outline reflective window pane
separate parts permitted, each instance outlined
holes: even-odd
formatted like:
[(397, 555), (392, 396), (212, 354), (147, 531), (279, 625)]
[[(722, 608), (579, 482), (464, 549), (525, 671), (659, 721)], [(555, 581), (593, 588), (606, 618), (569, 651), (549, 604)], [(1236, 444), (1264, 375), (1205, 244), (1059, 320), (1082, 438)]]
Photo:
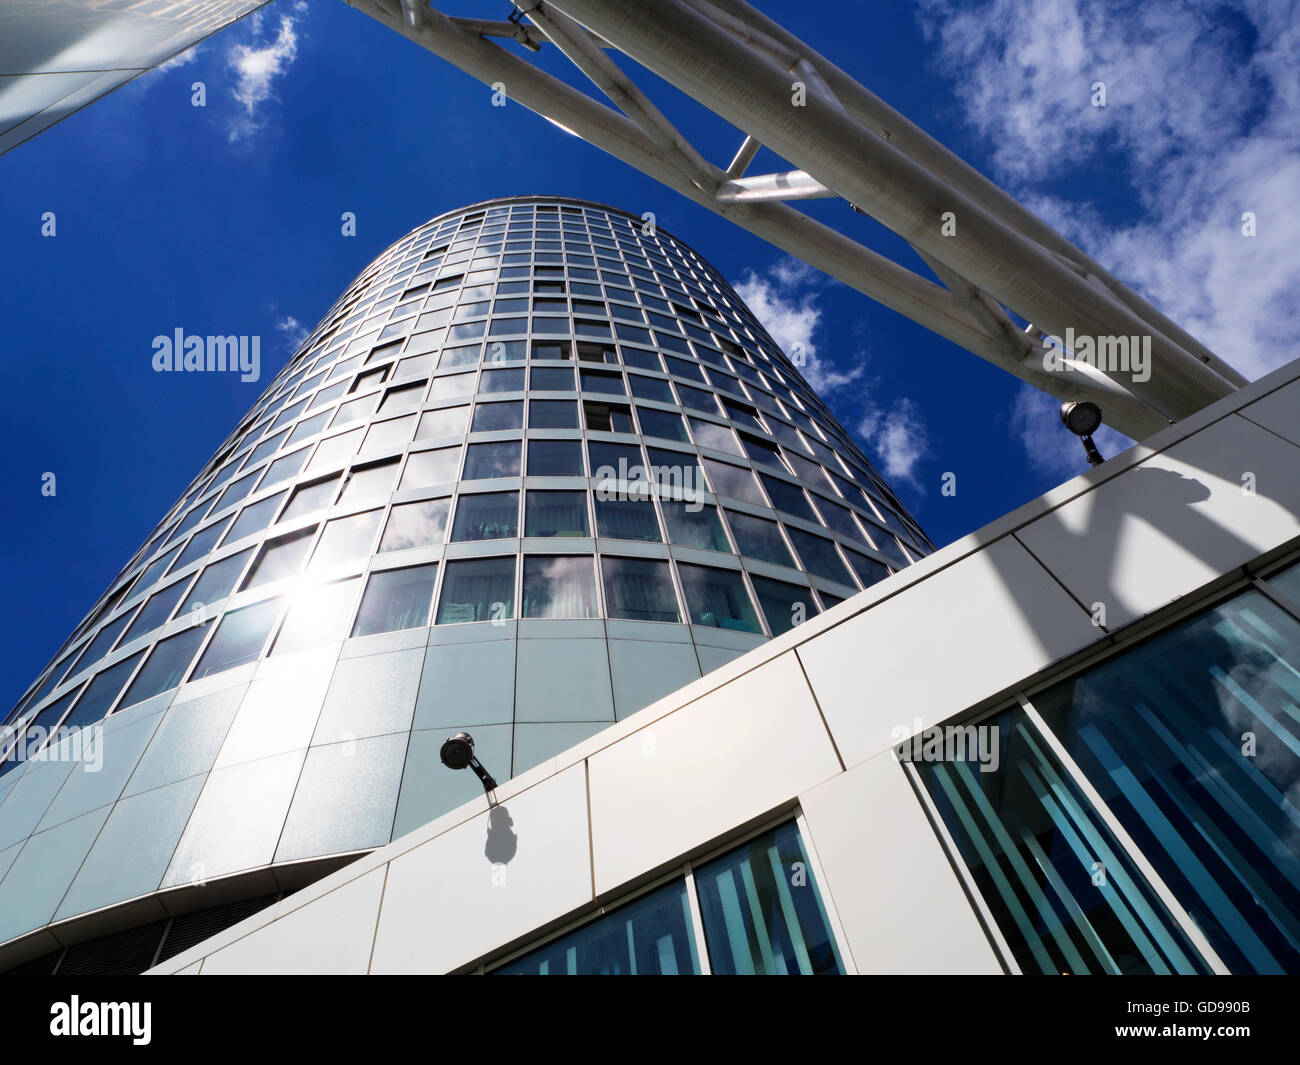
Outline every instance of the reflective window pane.
[(762, 632), (741, 575), (738, 571), (683, 564), (679, 564), (678, 569), (691, 621), (696, 624), (754, 633)]
[(520, 464), (521, 446), (519, 441), (506, 441), (502, 442), (473, 444), (468, 446), (463, 479), (468, 480), (516, 476), (520, 475)]
[(523, 616), (527, 618), (590, 618), (598, 616), (596, 600), (593, 558), (585, 555), (567, 556), (544, 556), (526, 555), (524, 561)]
[(63, 727), (78, 728), (95, 723), (105, 716), (142, 657), (142, 651), (119, 662), (95, 676), (85, 688), (81, 696), (63, 723)]
[(243, 583), (241, 590), (245, 590), (298, 573), (302, 568), (316, 530), (314, 526), (268, 542), (263, 547)]
[(583, 491), (530, 491), (526, 498), (525, 537), (585, 537), (590, 535), (587, 508), (587, 493)]
[(773, 636), (780, 635), (820, 612), (810, 588), (750, 575), (761, 608)]
[(437, 613), (437, 624), (446, 624), (479, 621), (499, 621), (514, 618), (515, 557), (484, 559), (462, 559), (448, 562)]
[(779, 565), (794, 567), (793, 559), (776, 522), (734, 512), (728, 510), (727, 519), (735, 537), (739, 553), (744, 556)]
[(666, 561), (628, 558), (602, 557), (600, 563), (603, 576), (607, 613), (610, 618), (630, 620), (664, 622), (680, 622), (681, 618), (669, 565)]
[(453, 542), (484, 540), (514, 537), (518, 535), (519, 492), (510, 492), (480, 493), (462, 494), (458, 497), (452, 537)]
[(253, 551), (249, 548), (220, 561), (208, 565), (204, 570), (180, 609), (180, 614), (187, 614), (194, 610), (222, 600), (229, 594)]
[(601, 499), (602, 492), (598, 491), (595, 506), (598, 535), (607, 538), (661, 542), (661, 537), (653, 503), (646, 499), (621, 499), (615, 498)]
[(292, 653), (346, 638), (360, 578), (306, 587), (290, 597), (285, 621), (274, 643), (271, 654)]
[(199, 624), (161, 641), (156, 644), (122, 700), (121, 707), (133, 705), (178, 686), (198, 650), (207, 631)]
[(636, 900), (493, 971), (505, 975), (673, 975), (700, 973), (684, 880), (677, 880)]
[(837, 975), (845, 972), (797, 826), (790, 822), (696, 869), (695, 881), (711, 968), (715, 975)]
[(574, 440), (529, 440), (528, 445), (528, 465), (527, 472), (529, 476), (580, 476), (584, 473), (580, 441)]
[(787, 526), (787, 532), (806, 570), (810, 573), (834, 581), (852, 586), (853, 582), (846, 567), (837, 552), (833, 542), (802, 530)]
[(381, 516), (382, 510), (373, 510), (333, 520), (326, 524), (312, 556), (309, 569), (319, 569), (368, 554)]
[(379, 549), (380, 553), (443, 543), (450, 504), (449, 498), (393, 506)]
[(339, 500), (341, 504), (385, 497), (391, 492), (398, 465), (396, 460), (365, 467), (354, 468), (348, 477)]
[(352, 633), (354, 637), (404, 629), (421, 627), (427, 624), (438, 566), (430, 565), (371, 573)]
[(275, 598), (230, 612), (223, 616), (214, 637), (203, 654), (193, 676), (195, 680), (254, 661), (258, 658), (272, 627), (279, 616), (282, 600)]
[(670, 542), (676, 545), (707, 550), (729, 552), (730, 547), (721, 526), (716, 507), (678, 500), (661, 500), (660, 503)]

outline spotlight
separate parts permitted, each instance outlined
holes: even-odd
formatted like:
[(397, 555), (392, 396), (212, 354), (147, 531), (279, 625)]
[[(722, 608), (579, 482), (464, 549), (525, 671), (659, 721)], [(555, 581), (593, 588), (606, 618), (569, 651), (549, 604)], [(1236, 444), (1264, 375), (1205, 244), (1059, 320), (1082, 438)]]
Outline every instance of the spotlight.
[(440, 750), (440, 759), (445, 766), (454, 770), (460, 770), (467, 767), (472, 769), (482, 782), (485, 791), (488, 795), (497, 788), (497, 783), (474, 754), (474, 742), (470, 734), (462, 732), (449, 737), (443, 744)]
[(1060, 409), (1060, 415), (1063, 425), (1081, 439), (1090, 465), (1095, 466), (1099, 465), (1104, 461), (1091, 436), (1102, 425), (1102, 413), (1100, 408), (1092, 402), (1064, 402)]

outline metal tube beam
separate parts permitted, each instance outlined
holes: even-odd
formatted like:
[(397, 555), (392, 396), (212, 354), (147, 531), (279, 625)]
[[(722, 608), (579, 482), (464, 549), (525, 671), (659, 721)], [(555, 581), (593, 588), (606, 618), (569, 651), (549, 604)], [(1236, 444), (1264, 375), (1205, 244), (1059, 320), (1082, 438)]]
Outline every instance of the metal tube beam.
[(976, 201), (1009, 225), (1088, 272), (1096, 274), (1120, 301), (1234, 385), (1243, 386), (1248, 380), (1230, 365), (960, 157), (872, 93), (851, 76), (744, 0), (690, 0), (692, 5), (773, 54), (808, 60), (848, 112), (866, 127), (876, 131), (926, 169)]
[(678, 167), (694, 185), (706, 192), (715, 193), (725, 176), (720, 170), (705, 160), (643, 93), (630, 82), (608, 56), (587, 39), (585, 29), (556, 9), (544, 7), (539, 0), (521, 0), (520, 7), (531, 20), (537, 24), (562, 53), (598, 87), (628, 117), (638, 124), (651, 139), (669, 153), (669, 161)]
[[(744, 44), (704, 15), (678, 0), (643, 0), (613, 6), (598, 0), (550, 0), (582, 24), (790, 161), (800, 164), (817, 179), (1027, 319), (1062, 337), (1068, 330), (1095, 335), (1150, 335), (1154, 367), (1148, 382), (1130, 382), (1134, 393), (1180, 418), (1231, 392), (1232, 385), (1122, 305), (1106, 300), (1040, 246), (1020, 234), (812, 91), (801, 107), (792, 106), (790, 72)], [(940, 218), (950, 211), (957, 219), (956, 235), (940, 233)]]
[(761, 147), (761, 143), (751, 136), (746, 137), (726, 170), (726, 177), (732, 181), (742, 177)]
[(721, 202), (734, 203), (834, 197), (835, 193), (803, 171), (795, 171), (760, 175), (728, 181), (718, 188), (716, 195)]
[[(664, 161), (662, 151), (632, 121), (433, 9), (426, 10), (425, 24), (416, 30), (405, 25), (397, 0), (345, 0), (351, 6), (488, 85), (506, 83), (510, 98), (729, 220), (1020, 379), (1045, 390), (1063, 400), (1101, 400), (1084, 379), (1054, 375), (1048, 380), (1009, 355), (1003, 343), (991, 336), (958, 297), (904, 267), (782, 203), (724, 204), (689, 183), (679, 170)], [(1136, 440), (1150, 434), (1150, 408), (1137, 418), (1119, 412), (1107, 421)]]

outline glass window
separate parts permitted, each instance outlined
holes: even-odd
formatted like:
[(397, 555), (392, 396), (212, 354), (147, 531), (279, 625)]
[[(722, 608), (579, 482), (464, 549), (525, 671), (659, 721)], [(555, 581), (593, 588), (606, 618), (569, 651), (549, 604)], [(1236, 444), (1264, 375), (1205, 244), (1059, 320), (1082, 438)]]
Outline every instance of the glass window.
[(415, 439), (463, 436), (467, 430), (469, 406), (461, 406), (426, 412), (421, 416)]
[(577, 402), (573, 400), (544, 400), (532, 399), (529, 404), (529, 428), (577, 428), (579, 424)]
[(327, 438), (319, 442), (312, 459), (307, 468), (311, 471), (344, 462), (355, 454), (362, 441), (364, 430), (359, 428)]
[(602, 493), (598, 492), (595, 506), (598, 535), (607, 538), (661, 542), (661, 536), (653, 504), (650, 500), (637, 498), (601, 498)]
[(584, 473), (582, 458), (581, 445), (580, 441), (558, 440), (529, 440), (528, 445), (528, 466), (527, 471), (530, 476), (580, 476)]
[(409, 457), (400, 484), (400, 489), (420, 488), (455, 483), (460, 462), (461, 448), (447, 448), (432, 451), (412, 452)]
[(841, 547), (851, 566), (863, 587), (867, 587), (889, 576), (890, 572), (886, 566), (857, 552)]
[(141, 651), (98, 673), (84, 689), (81, 696), (63, 723), (64, 728), (78, 728), (95, 723), (105, 716), (144, 655)]
[(526, 496), (525, 537), (586, 537), (590, 535), (586, 491), (530, 491)]
[(291, 653), (346, 639), (360, 577), (305, 588), (290, 597), (287, 616), (270, 654)]
[(850, 511), (819, 496), (815, 496), (815, 501), (827, 527), (849, 538), (862, 543), (866, 542)]
[(135, 590), (142, 590), (150, 586), (158, 580), (169, 567), (171, 563), (177, 556), (181, 548), (179, 543), (163, 555), (158, 558), (148, 566), (135, 586)]
[(191, 679), (196, 680), (229, 669), (255, 661), (259, 656), (269, 634), (280, 613), (283, 600), (276, 598), (251, 605), (225, 614), (220, 621), (217, 631), (201, 658)]
[(226, 488), (213, 509), (214, 513), (218, 512), (246, 497), (252, 489), (257, 479), (257, 473), (245, 475)]
[(525, 373), (522, 368), (514, 369), (484, 370), (479, 385), (479, 393), (522, 392), (525, 388)]
[(223, 542), (225, 544), (231, 544), (246, 536), (263, 530), (269, 525), (273, 516), (286, 497), (287, 492), (283, 492), (245, 507), (231, 527)]
[(450, 506), (449, 498), (394, 506), (379, 547), (380, 552), (439, 544), (443, 543)]
[(609, 557), (601, 557), (601, 564), (608, 617), (618, 619), (663, 622), (680, 622), (681, 618), (668, 562), (658, 560)]
[(133, 611), (128, 609), (123, 615), (104, 626), (89, 644), (70, 673), (79, 672), (96, 661), (108, 652), (130, 621)]
[(368, 554), (376, 532), (381, 514), (381, 510), (373, 510), (330, 521), (326, 524), (312, 557), (309, 569), (323, 568)]
[(621, 374), (596, 371), (584, 369), (580, 371), (581, 391), (623, 395), (627, 393)]
[(463, 373), (437, 377), (433, 380), (430, 390), (429, 401), (434, 402), (465, 397), (474, 394), (475, 373)]
[(180, 614), (187, 614), (198, 608), (202, 608), (222, 600), (230, 593), (253, 551), (252, 547), (206, 567), (181, 607)]
[(761, 627), (739, 571), (683, 564), (679, 564), (678, 569), (691, 621), (696, 624), (754, 633), (761, 633)]
[(354, 637), (419, 627), (427, 625), (437, 571), (436, 563), (422, 566), (375, 572), (370, 575), (352, 632)]
[(322, 509), (329, 506), (337, 490), (342, 475), (335, 476), (309, 485), (300, 486), (294, 490), (280, 520), (285, 521)]
[(307, 446), (292, 454), (276, 460), (268, 467), (266, 474), (258, 488), (264, 489), (296, 475), (302, 467), (312, 448)]
[(671, 387), (665, 379), (652, 378), (637, 374), (629, 374), (628, 379), (632, 394), (638, 398), (669, 403), (675, 402)]
[(640, 449), (637, 445), (590, 441), (587, 445), (591, 463), (592, 476), (603, 482), (632, 481), (644, 480), (648, 478), (647, 468)]
[(509, 430), (523, 428), (523, 401), (511, 401), (476, 404), (471, 428), (472, 432)]
[(1300, 664), (1300, 622), (1253, 589), (1177, 624), (1032, 698), (1035, 707), (1232, 972), (1293, 973), (1300, 970), (1300, 834), (1293, 802), (1300, 791), (1300, 723), (1296, 710)]
[[(719, 409), (717, 401), (713, 394), (701, 389), (679, 383), (677, 387), (682, 406), (687, 409), (699, 411), (711, 415), (719, 415)], [(732, 439), (732, 448), (738, 448)], [(692, 418), (692, 426), (696, 425), (696, 421)]]
[(716, 507), (694, 502), (675, 500), (661, 500), (660, 503), (670, 542), (676, 545), (707, 550), (729, 552), (730, 548), (718, 517)]
[(204, 626), (195, 626), (160, 641), (156, 644), (122, 700), (121, 707), (134, 705), (161, 693), (178, 687), (206, 634)]
[(347, 402), (340, 405), (330, 427), (335, 428), (363, 420), (369, 416), (375, 409), (379, 396), (375, 394)]
[(773, 508), (804, 519), (815, 524), (820, 524), (801, 488), (788, 482), (761, 474), (760, 479), (772, 500)]
[(155, 629), (165, 622), (184, 593), (188, 583), (188, 579), (183, 579), (151, 596), (137, 615), (122, 639), (123, 646), (142, 635)]
[(747, 557), (793, 568), (795, 564), (776, 522), (728, 511), (727, 518), (735, 537), (739, 553)]
[(468, 448), (462, 480), (488, 479), (503, 477), (518, 476), (520, 472), (521, 444), (517, 441), (504, 441), (500, 442), (471, 444)]
[(560, 391), (571, 392), (575, 389), (573, 372), (571, 368), (565, 367), (533, 367), (530, 372), (530, 388), (535, 391)]
[(557, 556), (526, 555), (524, 561), (523, 617), (528, 618), (592, 618), (598, 616), (596, 601), (593, 557), (585, 555)]
[(766, 506), (767, 501), (760, 491), (750, 470), (725, 463), (703, 456), (701, 460), (707, 472), (714, 491), (717, 495)]
[(453, 542), (473, 541), (513, 537), (518, 535), (519, 491), (462, 494), (458, 497), (452, 536)]
[(402, 447), (410, 441), (415, 418), (414, 414), (374, 423), (368, 429), (362, 450), (369, 451), (384, 449), (394, 449)]
[(503, 621), (514, 617), (515, 557), (484, 559), (462, 559), (448, 562), (437, 613), (437, 624), (443, 624), (480, 621)]
[(229, 519), (218, 521), (194, 534), (185, 548), (177, 558), (172, 570), (179, 571), (206, 554), (214, 547), (229, 523)]
[(843, 584), (853, 586), (853, 582), (847, 569), (837, 552), (833, 542), (822, 537), (791, 527), (787, 526), (787, 532), (805, 568), (810, 573)]
[(675, 412), (637, 406), (637, 415), (643, 435), (683, 441), (689, 441), (681, 415)]
[[(1154, 892), (1019, 710), (964, 728), (930, 731), (933, 752), (925, 754), (925, 739), (902, 744), (899, 757), (914, 764), (977, 887), (1023, 972), (1045, 974), (1204, 973), (1205, 967)], [(1157, 807), (1150, 807), (1157, 833), (1169, 823)], [(1190, 865), (1176, 875), (1182, 884), (1202, 871)], [(1098, 868), (1104, 869), (1106, 886), (1100, 891), (1094, 879)], [(1136, 797), (1143, 791), (1126, 780), (1124, 788)], [(1214, 930), (1195, 917), (1213, 943)], [(1089, 726), (1087, 743), (1096, 742), (1096, 729)], [(1136, 717), (1143, 715), (1141, 704), (1130, 707)], [(1164, 793), (1162, 805), (1169, 809), (1171, 796)], [(1087, 715), (1100, 724), (1102, 714)]]
[(593, 431), (605, 431), (623, 433), (635, 432), (632, 420), (630, 407), (626, 407), (588, 401), (583, 403), (584, 420), (587, 429)]
[(697, 444), (702, 447), (740, 456), (742, 451), (732, 430), (728, 427), (690, 417), (689, 421)]
[(263, 546), (240, 590), (248, 589), (293, 575), (301, 570), (317, 528), (313, 526), (269, 542)]
[(790, 822), (700, 867), (694, 873), (711, 970), (717, 975), (837, 975), (845, 972), (797, 826)]
[(752, 583), (761, 608), (773, 636), (780, 635), (820, 612), (810, 589), (806, 586), (799, 586), (751, 575)]
[(669, 975), (696, 974), (700, 972), (684, 880), (676, 880), (570, 933), (493, 971), (505, 975)]
[(362, 500), (386, 497), (391, 492), (398, 465), (398, 459), (364, 467), (353, 467), (346, 481), (338, 503), (354, 503)]

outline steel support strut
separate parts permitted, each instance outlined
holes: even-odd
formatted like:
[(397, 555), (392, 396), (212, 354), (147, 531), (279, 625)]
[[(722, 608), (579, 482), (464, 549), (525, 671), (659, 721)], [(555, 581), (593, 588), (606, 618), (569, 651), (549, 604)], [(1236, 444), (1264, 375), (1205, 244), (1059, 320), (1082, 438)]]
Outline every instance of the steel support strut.
[[(639, 0), (619, 5), (597, 0), (524, 0), (520, 4), (533, 26), (451, 19), (427, 6), (413, 19), (414, 0), (347, 0), (350, 4), (489, 85), (502, 82), (512, 99), (781, 248), (1020, 378), (1064, 400), (1092, 400), (1103, 406), (1108, 423), (1138, 440), (1233, 390), (1243, 379), (1020, 205), (828, 62), (739, 0)], [(743, 130), (746, 139), (725, 171), (703, 158), (605, 53), (614, 46)], [(939, 286), (779, 201), (837, 194), (907, 238), (947, 288)], [(1044, 370), (1042, 332), (1064, 336), (1069, 327), (1079, 336), (1151, 336), (1152, 373), (1145, 383), (1075, 360), (1072, 374)], [(553, 42), (623, 113), (606, 106), (490, 41), (488, 36), (513, 37), (533, 49)], [(803, 169), (744, 178), (761, 143)], [(1037, 327), (1023, 332), (1009, 319), (1003, 305)], [(946, 211), (955, 217), (956, 233), (945, 237), (940, 225)], [(804, 106), (792, 105), (793, 82), (804, 85)]]

